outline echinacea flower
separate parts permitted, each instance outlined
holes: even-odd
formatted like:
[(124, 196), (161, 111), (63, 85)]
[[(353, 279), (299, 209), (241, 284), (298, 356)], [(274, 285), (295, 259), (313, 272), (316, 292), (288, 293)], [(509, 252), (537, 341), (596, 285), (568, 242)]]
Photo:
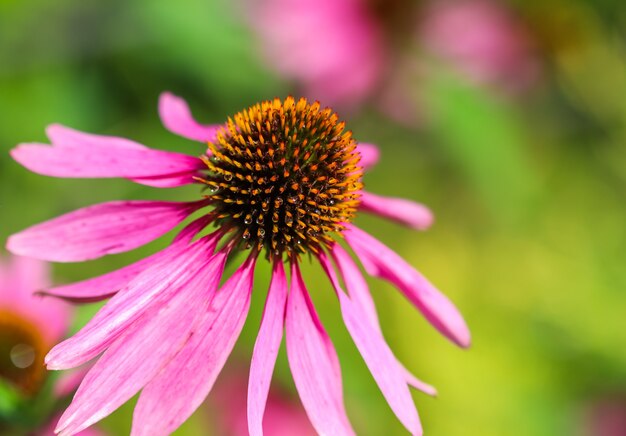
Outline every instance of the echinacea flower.
[[(65, 302), (54, 299), (44, 299), (34, 293), (50, 285), (48, 264), (39, 260), (18, 256), (12, 256), (0, 261), (0, 383), (6, 383), (21, 394), (25, 402), (41, 392), (45, 378), (44, 355), (66, 334), (71, 321), (72, 307)], [(52, 435), (56, 420), (51, 416), (35, 414), (40, 421), (25, 423), (20, 421), (12, 427), (13, 422), (0, 421), (0, 434), (20, 434), (26, 430), (25, 426), (30, 425), (29, 434), (41, 436)], [(55, 381), (53, 393), (59, 400), (76, 390), (84, 371), (80, 370)], [(103, 434), (94, 428), (80, 432), (80, 436), (98, 436)]]
[[(351, 223), (358, 211), (370, 212), (422, 230), (430, 225), (433, 217), (425, 207), (407, 200), (379, 196), (363, 190), (363, 170), (373, 166), (379, 154), (373, 145), (357, 144), (333, 110), (290, 97), (257, 104), (233, 116), (223, 125), (201, 125), (194, 120), (184, 100), (167, 93), (161, 96), (159, 109), (163, 123), (171, 131), (209, 146), (193, 155), (154, 150), (127, 139), (84, 134), (55, 124), (46, 130), (53, 145), (21, 144), (12, 151), (13, 158), (33, 172), (56, 177), (120, 177), (155, 187), (172, 187), (195, 183), (209, 188), (202, 199), (189, 202), (138, 201), (110, 202), (87, 207), (34, 226), (12, 236), (7, 243), (11, 251), (61, 262), (76, 262), (130, 250), (158, 238), (198, 211), (203, 213), (180, 232), (168, 248), (116, 271), (80, 282), (47, 289), (46, 294), (77, 301), (109, 300), (77, 334), (53, 348), (46, 358), (48, 369), (69, 369), (101, 356), (84, 378), (56, 430), (63, 435), (74, 434), (108, 415), (140, 391), (132, 424), (132, 435), (163, 435), (171, 433), (194, 412), (208, 394), (237, 339), (248, 313), (257, 258), (263, 254), (272, 264), (272, 276), (260, 329), (253, 353), (248, 388), (248, 422), (251, 435), (262, 435), (262, 420), (277, 353), (285, 329), (288, 360), (300, 399), (316, 431), (322, 434), (354, 434), (344, 408), (339, 361), (331, 341), (315, 311), (299, 268), (304, 256), (320, 260), (336, 292), (346, 326), (393, 412), (411, 433), (421, 434), (421, 426), (409, 389), (409, 385), (433, 394), (433, 388), (416, 379), (400, 364), (384, 340), (373, 302), (359, 267), (337, 240), (342, 235), (370, 275), (389, 281), (397, 287), (441, 333), (460, 346), (469, 346), (470, 338), (466, 324), (453, 304), (402, 258), (384, 244)], [(239, 252), (248, 252), (246, 259), (220, 287), (225, 262)], [(208, 226), (216, 228), (206, 235), (199, 233)], [(284, 264), (291, 275), (289, 284)]]
[(539, 71), (539, 66), (533, 51), (530, 33), (522, 24), (502, 3), (490, 0), (462, 0), (460, 1), (433, 1), (423, 12), (423, 23), (419, 32), (419, 37), (428, 53), (445, 62), (449, 63), (468, 79), (479, 84), (490, 85), (509, 92), (518, 92), (526, 90), (536, 81)]
[(328, 105), (352, 106), (369, 97), (378, 86), (385, 70), (386, 56), (382, 29), (363, 0), (262, 0), (251, 4), (251, 21), (259, 36), (264, 57), (280, 74), (301, 84), (304, 95), (313, 96)]
[(250, 21), (257, 34), (263, 60), (281, 76), (294, 82), (302, 92), (332, 106), (352, 109), (369, 100), (395, 120), (409, 125), (424, 122), (422, 96), (424, 83), (440, 70), (431, 68), (430, 60), (446, 64), (472, 82), (513, 93), (526, 90), (534, 83), (539, 71), (537, 56), (533, 51), (531, 35), (518, 18), (500, 2), (489, 0), (437, 0), (422, 2), (402, 0), (256, 0), (250, 2)]
[(0, 382), (8, 383), (26, 396), (34, 395), (40, 389), (45, 378), (44, 357), (51, 347), (61, 339), (69, 327), (71, 306), (61, 301), (50, 301), (34, 295), (35, 291), (50, 286), (48, 265), (42, 261), (19, 256), (12, 256), (0, 262)]

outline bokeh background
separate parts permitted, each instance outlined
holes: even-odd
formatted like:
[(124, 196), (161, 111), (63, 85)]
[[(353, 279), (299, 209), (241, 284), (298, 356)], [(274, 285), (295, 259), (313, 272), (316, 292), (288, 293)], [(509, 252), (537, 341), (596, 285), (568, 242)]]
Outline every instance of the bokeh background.
[[(621, 0), (469, 1), (299, 0), (186, 0), (84, 1), (0, 0), (0, 240), (27, 226), (92, 203), (117, 199), (194, 199), (197, 189), (155, 190), (119, 180), (61, 180), (31, 174), (11, 160), (7, 151), (19, 142), (46, 142), (44, 126), (56, 122), (84, 131), (128, 137), (152, 147), (190, 152), (198, 145), (169, 134), (160, 124), (155, 107), (160, 91), (169, 90), (186, 98), (200, 121), (217, 124), (246, 105), (276, 96), (304, 95), (334, 106), (360, 141), (379, 144), (383, 159), (364, 180), (370, 192), (411, 198), (431, 206), (437, 221), (429, 231), (420, 233), (369, 216), (357, 222), (406, 257), (458, 305), (473, 332), (473, 346), (461, 351), (439, 336), (393, 288), (379, 281), (370, 281), (388, 341), (404, 364), (440, 390), (437, 399), (414, 393), (426, 435), (626, 435), (626, 8)], [(404, 434), (404, 430), (390, 411), (342, 324), (333, 292), (314, 266), (305, 269), (315, 303), (340, 355), (347, 409), (359, 435)], [(26, 396), (0, 380), (0, 419), (7, 434), (25, 434), (51, 417), (50, 388), (54, 373), (38, 393)], [(268, 267), (260, 265), (252, 310), (226, 372), (245, 377), (268, 283)], [(168, 242), (168, 237), (136, 251), (82, 264), (54, 265), (54, 279), (61, 283), (104, 273), (154, 251)], [(211, 394), (209, 402), (175, 433), (179, 435), (233, 434), (219, 423), (228, 386)], [(97, 426), (109, 435), (128, 434), (132, 412), (132, 401)], [(275, 373), (275, 383), (287, 399), (298, 402), (283, 349)], [(97, 309), (97, 305), (79, 306), (73, 324), (76, 330)]]

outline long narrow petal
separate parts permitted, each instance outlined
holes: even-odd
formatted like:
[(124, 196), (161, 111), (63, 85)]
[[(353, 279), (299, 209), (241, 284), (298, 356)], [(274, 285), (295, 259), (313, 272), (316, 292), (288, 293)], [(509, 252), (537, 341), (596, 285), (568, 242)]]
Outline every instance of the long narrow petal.
[(182, 222), (189, 214), (206, 204), (202, 202), (183, 203), (154, 201), (116, 201), (94, 205), (74, 211), (48, 221), (33, 226), (11, 236), (7, 243), (7, 248), (14, 253), (50, 261), (65, 262), (81, 261), (98, 258), (108, 254), (125, 252), (143, 245), (161, 236)]
[(272, 275), (272, 279), (267, 297), (264, 313), (252, 356), (248, 387), (247, 407), (248, 427), (251, 436), (261, 436), (263, 432), (262, 423), (273, 372), (283, 334), (283, 329), (285, 317), (285, 306), (287, 298), (287, 282), (281, 258), (281, 260), (275, 261)]
[(335, 244), (330, 252), (333, 257), (346, 284), (347, 290), (351, 298), (362, 306), (364, 311), (370, 322), (380, 330), (380, 324), (376, 310), (375, 304), (371, 295), (367, 284), (357, 265), (346, 251), (340, 245)]
[(320, 263), (327, 274), (335, 290), (339, 300), (343, 319), (347, 329), (388, 403), (402, 424), (414, 435), (422, 435), (421, 424), (402, 369), (379, 330), (368, 320), (368, 316), (363, 307), (358, 302), (354, 302), (346, 296), (339, 283), (332, 265), (323, 251), (319, 256)]
[[(77, 282), (41, 290), (38, 294), (60, 298), (75, 302), (85, 303), (107, 299), (111, 297), (152, 264), (158, 262), (165, 256), (169, 255), (170, 249), (166, 249), (119, 269), (102, 275)], [(207, 225), (212, 221), (213, 217), (209, 214), (199, 218), (188, 225), (182, 230), (172, 244), (189, 244), (192, 238)]]
[(424, 230), (430, 227), (434, 220), (434, 216), (428, 207), (410, 200), (399, 198), (384, 197), (367, 192), (362, 192), (360, 198), (361, 202), (359, 207), (362, 211), (374, 214), (386, 218), (390, 219), (418, 230)]
[(73, 434), (104, 418), (133, 396), (152, 379), (170, 362), (189, 340), (197, 323), (207, 311), (210, 300), (219, 285), (225, 254), (221, 252), (214, 257), (214, 261), (189, 263), (187, 268), (195, 270), (188, 281), (172, 295), (162, 307), (151, 311), (131, 325), (126, 330), (110, 347), (87, 374), (80, 386), (72, 402), (58, 423), (57, 430), (63, 435)]
[(304, 284), (297, 263), (292, 264), (291, 287), (286, 309), (286, 340), (288, 360), (298, 393), (309, 418), (317, 432), (324, 435), (350, 435), (354, 434), (346, 413), (343, 400), (342, 383), (339, 363), (335, 350), (316, 313)]
[(151, 265), (161, 260), (169, 254), (169, 250), (166, 249), (117, 270), (95, 277), (80, 281), (43, 290), (38, 293), (44, 295), (58, 297), (72, 302), (83, 303), (95, 302), (110, 298)]
[(380, 154), (378, 147), (372, 144), (364, 143), (357, 143), (357, 150), (361, 155), (360, 163), (359, 165), (365, 169), (368, 169), (374, 166), (379, 160)]
[(78, 366), (90, 360), (100, 354), (113, 342), (134, 322), (151, 309), (155, 310), (166, 302), (200, 270), (209, 269), (220, 271), (219, 261), (221, 254), (211, 257), (218, 238), (202, 239), (187, 247), (171, 246), (167, 254), (140, 274), (118, 293), (75, 335), (54, 347), (48, 354), (45, 360), (49, 369), (66, 369)]
[(192, 115), (188, 105), (183, 99), (168, 92), (163, 92), (159, 99), (159, 112), (162, 122), (167, 129), (180, 136), (190, 139), (202, 142), (211, 142), (215, 141), (217, 132), (222, 125), (204, 125), (197, 122)]
[(236, 272), (217, 293), (208, 310), (198, 324), (198, 329), (178, 355), (170, 362), (166, 368), (145, 387), (139, 398), (133, 417), (132, 436), (153, 436), (168, 435), (178, 427), (197, 409), (207, 396), (232, 349), (240, 333), (248, 313), (253, 282), (253, 275), (256, 258), (254, 253)]
[[(382, 331), (374, 303), (366, 282), (358, 267), (347, 252), (340, 245), (335, 244), (331, 250), (331, 254), (337, 265), (346, 285), (349, 296), (353, 301), (361, 306), (365, 316), (373, 327), (382, 335)], [(429, 395), (433, 396), (437, 396), (437, 390), (432, 386), (422, 381), (416, 377), (398, 361), (398, 363), (402, 369), (407, 383), (417, 389)]]
[(196, 183), (195, 177), (202, 175), (199, 171), (203, 167), (199, 165), (194, 171), (190, 171), (153, 177), (135, 178), (130, 178), (133, 182), (157, 188), (170, 188), (182, 186), (194, 183)]
[[(45, 130), (53, 146), (61, 148), (76, 149), (83, 148), (89, 150), (93, 153), (109, 153), (113, 150), (118, 149), (132, 149), (136, 150), (153, 151), (143, 145), (131, 140), (124, 138), (91, 134), (79, 131), (57, 124), (52, 124)], [(193, 169), (188, 168), (181, 172), (155, 175), (147, 177), (141, 177), (130, 179), (138, 183), (155, 187), (165, 188), (186, 185), (194, 182), (193, 176), (198, 174), (196, 170), (203, 168), (202, 162), (197, 158)], [(178, 159), (183, 155), (172, 154)]]
[(407, 299), (415, 305), (435, 328), (459, 346), (468, 347), (471, 341), (469, 329), (460, 313), (447, 297), (442, 294), (424, 277), (412, 267), (400, 256), (375, 238), (351, 224), (347, 224), (343, 234), (369, 274), (390, 281), (404, 294)]
[(167, 176), (183, 173), (196, 173), (198, 169), (202, 168), (202, 163), (199, 158), (178, 153), (159, 150), (124, 147), (94, 147), (52, 146), (35, 143), (18, 144), (10, 153), (17, 162), (31, 171), (42, 175), (66, 178), (135, 178)]

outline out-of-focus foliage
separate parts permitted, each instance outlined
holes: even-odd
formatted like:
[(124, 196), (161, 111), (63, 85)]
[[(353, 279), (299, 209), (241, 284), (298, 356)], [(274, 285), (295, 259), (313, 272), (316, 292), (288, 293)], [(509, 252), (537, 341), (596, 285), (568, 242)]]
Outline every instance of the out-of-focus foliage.
[[(461, 352), (441, 338), (389, 285), (371, 280), (385, 335), (403, 363), (440, 389), (437, 400), (414, 394), (427, 435), (593, 435), (586, 420), (594, 403), (626, 395), (626, 162), (626, 8), (619, 2), (554, 1), (513, 3), (509, 5), (533, 37), (542, 75), (523, 95), (503, 95), (492, 87), (467, 81), (451, 66), (434, 63), (427, 74), (410, 75), (401, 97), (410, 96), (427, 122), (399, 125), (373, 104), (344, 115), (357, 139), (380, 144), (383, 160), (364, 180), (372, 192), (416, 199), (433, 207), (437, 224), (426, 233), (417, 233), (369, 216), (358, 221), (412, 262), (458, 305), (472, 329), (473, 347)], [(112, 199), (194, 199), (196, 188), (158, 191), (118, 180), (59, 180), (31, 174), (9, 159), (8, 150), (19, 142), (44, 141), (44, 127), (56, 121), (81, 130), (129, 137), (153, 147), (191, 151), (198, 146), (167, 133), (156, 116), (157, 94), (167, 89), (186, 97), (202, 121), (215, 122), (259, 99), (284, 96), (298, 88), (274, 75), (262, 58), (259, 42), (252, 29), (249, 0), (188, 0), (86, 1), (0, 0), (0, 237), (81, 206)], [(316, 304), (341, 358), (347, 409), (359, 434), (403, 434), (341, 323), (334, 295), (315, 267), (305, 269)], [(57, 265), (54, 270), (57, 281), (77, 280), (121, 266), (168, 243), (163, 240), (132, 252), (78, 265)], [(232, 360), (249, 361), (270, 273), (261, 262), (251, 313)], [(101, 424), (114, 435), (129, 431), (133, 405), (127, 405)], [(176, 434), (205, 435), (210, 413), (202, 409)], [(274, 374), (277, 381), (294, 390), (283, 351)], [(86, 321), (97, 307), (80, 307), (76, 328)], [(13, 399), (0, 388), (0, 409), (7, 409)]]

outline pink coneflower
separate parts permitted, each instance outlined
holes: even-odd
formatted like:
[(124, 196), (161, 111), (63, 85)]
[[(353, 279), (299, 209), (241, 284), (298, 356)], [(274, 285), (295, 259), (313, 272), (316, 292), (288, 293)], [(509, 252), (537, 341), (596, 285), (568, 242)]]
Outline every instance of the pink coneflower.
[(488, 0), (436, 0), (425, 2), (398, 0), (253, 0), (250, 4), (252, 26), (257, 33), (264, 62), (282, 76), (294, 82), (302, 92), (334, 107), (353, 108), (365, 101), (372, 101), (391, 117), (406, 124), (419, 123), (422, 116), (419, 99), (422, 84), (432, 75), (440, 71), (431, 69), (425, 55), (439, 62), (446, 62), (469, 81), (508, 91), (524, 91), (535, 82), (539, 68), (530, 33), (516, 16), (500, 2)]
[(424, 11), (419, 37), (427, 51), (433, 56), (449, 63), (467, 78), (475, 83), (494, 86), (509, 91), (522, 91), (528, 88), (538, 77), (538, 63), (532, 49), (530, 33), (514, 15), (502, 3), (490, 0), (440, 0), (432, 2)]
[(363, 0), (263, 0), (252, 3), (252, 23), (260, 38), (265, 60), (280, 74), (301, 84), (303, 93), (308, 96), (314, 96), (326, 104), (333, 105), (352, 106), (369, 97), (379, 84), (385, 69), (386, 57), (383, 30)]
[[(44, 356), (66, 333), (71, 321), (71, 306), (60, 300), (44, 299), (33, 294), (38, 290), (50, 286), (48, 264), (39, 260), (18, 256), (13, 256), (0, 262), (0, 382), (6, 382), (20, 393), (27, 402), (40, 392), (45, 378)], [(64, 397), (75, 390), (84, 371), (77, 371), (72, 376), (57, 380), (54, 389), (55, 396)], [(52, 435), (55, 421), (48, 418), (43, 425), (32, 424), (38, 427), (28, 433), (40, 436)], [(103, 434), (95, 429), (88, 429), (82, 432), (80, 436), (98, 436)], [(1, 430), (10, 431), (5, 427), (7, 423), (2, 422)]]
[(19, 256), (13, 256), (0, 263), (0, 379), (7, 382), (26, 395), (34, 395), (40, 388), (45, 378), (44, 355), (62, 338), (70, 324), (70, 305), (61, 301), (48, 301), (32, 294), (37, 290), (50, 285), (48, 265), (41, 261)]
[[(453, 304), (391, 249), (351, 223), (359, 210), (377, 214), (420, 229), (429, 226), (433, 218), (424, 206), (400, 199), (383, 197), (363, 191), (362, 172), (377, 161), (375, 146), (356, 143), (332, 110), (291, 98), (262, 102), (235, 115), (223, 125), (203, 126), (193, 120), (185, 101), (166, 93), (160, 100), (161, 119), (172, 132), (209, 145), (196, 156), (150, 149), (126, 139), (85, 134), (55, 124), (46, 131), (53, 145), (23, 144), (11, 151), (15, 160), (34, 172), (57, 177), (120, 177), (156, 187), (171, 187), (195, 183), (209, 188), (203, 199), (190, 202), (137, 201), (110, 202), (80, 209), (13, 235), (7, 244), (11, 251), (61, 262), (81, 261), (130, 250), (162, 236), (198, 210), (204, 213), (185, 227), (168, 248), (119, 270), (80, 282), (47, 289), (47, 294), (78, 301), (111, 300), (73, 337), (56, 346), (45, 358), (49, 369), (73, 368), (100, 356), (81, 384), (73, 400), (59, 422), (57, 432), (71, 435), (102, 419), (141, 390), (134, 414), (132, 435), (168, 435), (193, 413), (210, 391), (241, 330), (249, 308), (256, 260), (261, 254), (272, 262), (272, 278), (251, 365), (248, 400), (248, 419), (250, 434), (262, 435), (262, 420), (275, 361), (285, 327), (288, 359), (299, 396), (315, 430), (322, 434), (353, 434), (344, 406), (340, 370), (336, 352), (316, 313), (300, 272), (300, 262), (309, 257), (319, 260), (335, 288), (346, 325), (380, 389), (398, 418), (415, 435), (422, 431), (408, 385), (433, 393), (432, 388), (416, 379), (399, 363), (385, 342), (365, 280), (349, 253), (336, 242), (342, 235), (370, 275), (392, 282), (440, 332), (462, 347), (470, 344), (467, 326)], [(247, 257), (232, 276), (220, 285), (226, 259), (247, 251)], [(200, 233), (208, 225), (216, 228), (205, 236)], [(284, 264), (291, 275), (289, 284)]]

